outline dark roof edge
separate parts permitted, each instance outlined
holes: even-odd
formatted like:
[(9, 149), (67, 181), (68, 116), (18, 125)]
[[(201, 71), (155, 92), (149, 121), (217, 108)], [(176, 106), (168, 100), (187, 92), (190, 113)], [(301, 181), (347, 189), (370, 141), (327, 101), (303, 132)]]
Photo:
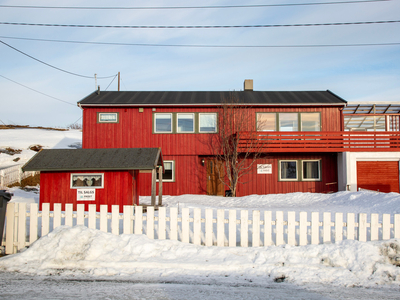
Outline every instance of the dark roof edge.
[[(79, 106), (83, 107), (87, 106), (100, 107), (125, 107), (130, 106), (135, 107), (164, 106), (168, 107), (169, 106), (220, 106), (224, 104), (220, 103), (209, 103), (181, 104), (183, 103), (177, 104), (164, 104), (155, 103), (151, 104), (80, 104)], [(341, 101), (344, 101), (344, 103), (329, 103), (325, 104), (321, 103), (268, 103), (254, 103), (234, 104), (240, 106), (240, 105), (247, 106), (340, 106), (344, 106), (348, 103), (346, 101), (337, 96)]]
[(334, 96), (340, 100), (344, 102), (345, 105), (347, 105), (347, 101), (342, 98), (334, 93), (328, 89), (327, 92)]
[(119, 169), (111, 168), (98, 168), (94, 167), (96, 168), (80, 168), (78, 171), (76, 168), (74, 169), (67, 168), (63, 169), (58, 169), (60, 168), (55, 169), (49, 168), (38, 169), (34, 169), (28, 168), (29, 169), (24, 168), (23, 171), (41, 171), (39, 172), (46, 171), (48, 172), (53, 171), (55, 172), (60, 171), (71, 171), (75, 172), (84, 171), (120, 171), (139, 170), (151, 170), (154, 168), (117, 168)]

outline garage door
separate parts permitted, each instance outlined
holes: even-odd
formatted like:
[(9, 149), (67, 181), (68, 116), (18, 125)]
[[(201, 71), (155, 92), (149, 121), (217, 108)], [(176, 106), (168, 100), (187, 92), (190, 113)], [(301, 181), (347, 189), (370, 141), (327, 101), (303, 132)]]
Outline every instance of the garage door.
[(372, 190), (378, 190), (381, 192), (399, 192), (399, 162), (395, 161), (358, 161), (357, 164), (357, 182), (358, 188), (362, 188)]

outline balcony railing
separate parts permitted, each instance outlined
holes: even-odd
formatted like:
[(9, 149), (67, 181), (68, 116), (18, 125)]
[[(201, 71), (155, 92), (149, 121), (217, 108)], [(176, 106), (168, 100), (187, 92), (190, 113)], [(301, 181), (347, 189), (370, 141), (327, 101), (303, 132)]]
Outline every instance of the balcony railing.
[(379, 132), (352, 132), (348, 131), (330, 132), (303, 132), (242, 132), (235, 134), (239, 139), (239, 147), (242, 152), (300, 152), (367, 152), (365, 151), (373, 152), (400, 151), (400, 132), (381, 131)]

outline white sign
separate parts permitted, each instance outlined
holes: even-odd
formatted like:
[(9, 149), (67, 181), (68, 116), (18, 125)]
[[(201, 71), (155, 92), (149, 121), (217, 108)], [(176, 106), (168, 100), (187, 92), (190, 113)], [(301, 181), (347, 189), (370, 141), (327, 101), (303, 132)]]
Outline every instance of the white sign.
[(95, 199), (95, 189), (77, 189), (77, 201), (94, 201)]
[(257, 164), (257, 174), (272, 174), (272, 164)]

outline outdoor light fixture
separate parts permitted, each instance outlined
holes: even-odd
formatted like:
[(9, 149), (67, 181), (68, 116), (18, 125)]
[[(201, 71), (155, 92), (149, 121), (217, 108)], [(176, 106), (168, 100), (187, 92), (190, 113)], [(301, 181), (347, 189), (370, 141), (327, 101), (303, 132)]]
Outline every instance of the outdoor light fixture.
[(206, 165), (205, 164), (205, 159), (202, 159), (201, 162), (202, 166)]

